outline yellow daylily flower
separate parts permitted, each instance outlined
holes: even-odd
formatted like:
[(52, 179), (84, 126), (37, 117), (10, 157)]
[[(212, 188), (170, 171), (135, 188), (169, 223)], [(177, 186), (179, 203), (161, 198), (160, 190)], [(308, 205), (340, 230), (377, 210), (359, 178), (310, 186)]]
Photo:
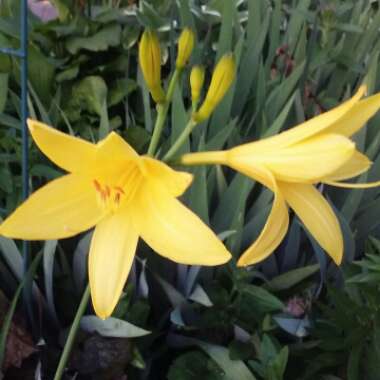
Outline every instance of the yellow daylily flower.
[(78, 138), (67, 135), (34, 120), (28, 120), (28, 126), (34, 140), (44, 154), (58, 166), (70, 173), (52, 181), (34, 193), (0, 225), (0, 234), (7, 237), (31, 240), (59, 239), (70, 237), (96, 226), (91, 243), (89, 255), (89, 278), (93, 305), (98, 317), (107, 318), (116, 306), (131, 267), (139, 237), (162, 256), (183, 264), (215, 265), (224, 263), (230, 259), (230, 254), (221, 242), (205, 224), (176, 198), (183, 194), (192, 181), (192, 177), (189, 173), (175, 171), (160, 161), (144, 156), (140, 156), (119, 136), (114, 131), (96, 145)]
[(380, 181), (366, 184), (353, 184), (340, 182), (356, 176), (368, 170), (372, 162), (364, 155), (357, 151), (354, 144), (349, 137), (358, 131), (380, 108), (380, 93), (360, 101), (367, 88), (363, 85), (352, 98), (331, 110), (313, 118), (298, 126), (274, 136), (236, 147), (226, 151), (204, 152), (183, 155), (180, 163), (188, 165), (207, 163), (224, 164), (260, 182), (274, 192), (274, 202), (268, 219), (258, 239), (243, 253), (238, 262), (239, 266), (251, 265), (265, 259), (281, 242), (287, 232), (289, 220), (287, 206), (293, 209), (310, 233), (330, 256), (336, 264), (340, 264), (343, 256), (343, 238), (339, 222), (330, 205), (314, 185), (320, 182), (336, 186), (354, 188), (368, 188), (380, 185)]
[(139, 45), (139, 61), (142, 72), (148, 88), (153, 98), (156, 103), (161, 103), (165, 101), (165, 94), (161, 82), (161, 52), (159, 40), (156, 33), (150, 30), (145, 30), (141, 38)]
[(179, 69), (183, 69), (189, 59), (194, 47), (195, 38), (194, 33), (190, 28), (185, 28), (182, 32), (179, 39), (178, 44), (178, 52), (176, 62), (176, 67)]

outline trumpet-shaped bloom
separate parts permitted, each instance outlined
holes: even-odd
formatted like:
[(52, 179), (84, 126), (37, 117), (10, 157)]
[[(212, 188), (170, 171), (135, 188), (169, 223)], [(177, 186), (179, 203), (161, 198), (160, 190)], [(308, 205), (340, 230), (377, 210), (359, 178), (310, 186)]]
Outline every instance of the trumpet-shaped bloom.
[(158, 253), (178, 263), (204, 265), (215, 265), (224, 263), (230, 259), (230, 255), (224, 246), (208, 227), (191, 211), (176, 199), (185, 191), (193, 178), (189, 173), (175, 171), (163, 163), (146, 156), (139, 156), (118, 134), (112, 133), (96, 145), (65, 134), (36, 121), (29, 120), (28, 125), (34, 140), (45, 155), (69, 174), (54, 180), (35, 192), (0, 225), (0, 234), (7, 237), (34, 240), (57, 239), (70, 237), (95, 226), (89, 253), (89, 278), (93, 305), (98, 317), (105, 318), (109, 316), (117, 303), (131, 267), (139, 236)]
[(165, 94), (161, 84), (161, 53), (160, 44), (157, 35), (153, 31), (147, 30), (142, 35), (139, 46), (139, 61), (144, 78), (153, 98), (156, 103), (161, 103), (165, 101)]
[(189, 59), (194, 47), (194, 42), (195, 38), (194, 33), (190, 28), (185, 28), (182, 32), (179, 39), (178, 44), (178, 53), (176, 61), (176, 66), (179, 70), (180, 69), (184, 68), (186, 64)]
[(371, 164), (370, 160), (363, 154), (357, 151), (354, 143), (348, 138), (362, 128), (370, 117), (374, 115), (380, 107), (380, 93), (360, 101), (366, 90), (363, 85), (352, 98), (332, 110), (311, 119), (296, 127), (272, 137), (239, 146), (226, 151), (204, 152), (184, 155), (180, 161), (184, 164), (218, 163), (226, 165), (260, 182), (274, 192), (274, 200), (271, 212), (263, 229), (257, 240), (245, 251), (238, 261), (238, 265), (244, 266), (256, 263), (266, 258), (280, 244), (288, 229), (288, 207), (292, 208), (310, 233), (337, 264), (341, 263), (343, 252), (343, 239), (341, 229), (336, 216), (328, 202), (313, 185), (320, 182), (342, 187), (366, 188), (380, 185), (380, 181), (367, 184), (353, 184), (340, 182), (356, 176), (368, 170)]

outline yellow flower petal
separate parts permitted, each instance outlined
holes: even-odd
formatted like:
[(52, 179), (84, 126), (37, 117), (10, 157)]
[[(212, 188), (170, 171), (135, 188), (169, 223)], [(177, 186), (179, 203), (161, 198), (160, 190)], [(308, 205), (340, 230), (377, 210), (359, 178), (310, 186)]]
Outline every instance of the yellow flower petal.
[(332, 125), (336, 125), (344, 115), (348, 114), (364, 95), (367, 89), (366, 86), (361, 86), (354, 96), (350, 99), (329, 111), (321, 114), (295, 127), (276, 135), (256, 142), (255, 149), (258, 152), (286, 147), (300, 142), (323, 132), (334, 133), (340, 133), (339, 129), (336, 132)]
[(220, 240), (216, 236), (212, 231), (201, 219), (174, 197), (159, 184), (155, 181), (148, 180), (141, 192), (139, 199), (134, 200), (134, 220), (137, 224), (140, 232), (140, 236), (159, 254), (179, 263), (197, 265), (217, 265), (227, 262), (231, 256)]
[(353, 189), (366, 189), (370, 188), (379, 187), (380, 185), (380, 181), (376, 181), (367, 183), (348, 183), (333, 181), (325, 181), (326, 184), (331, 185), (337, 187)]
[(349, 139), (338, 135), (327, 135), (311, 138), (304, 142), (285, 148), (274, 148), (270, 151), (263, 151), (255, 152), (256, 143), (247, 144), (231, 149), (228, 155), (228, 164), (238, 170), (245, 172), (243, 168), (252, 167), (259, 165), (265, 165), (274, 175), (279, 180), (291, 182), (317, 182), (335, 171), (349, 160), (355, 151), (355, 146)]
[(99, 142), (96, 146), (97, 148), (96, 159), (92, 167), (88, 167), (88, 172), (99, 178), (99, 177), (106, 181), (114, 182), (132, 167), (139, 163), (140, 157), (136, 152), (124, 139), (114, 132), (111, 132), (107, 137)]
[(147, 172), (146, 174), (160, 182), (169, 192), (169, 193), (175, 197), (181, 196), (186, 190), (192, 182), (193, 177), (190, 173), (184, 172), (176, 171), (172, 169), (167, 165), (159, 161), (146, 156), (142, 158), (144, 166)]
[(343, 256), (343, 238), (339, 222), (330, 205), (313, 185), (304, 184), (288, 183), (283, 182), (278, 184), (280, 190), (283, 194), (288, 204), (295, 212), (311, 234), (325, 251), (326, 251), (338, 266), (340, 264)]
[(339, 181), (355, 177), (367, 171), (370, 167), (372, 163), (368, 158), (368, 157), (358, 151), (356, 151), (349, 160), (335, 171), (328, 176), (323, 182), (334, 181)]
[(138, 239), (138, 232), (132, 224), (132, 220), (127, 208), (126, 208), (106, 218), (96, 226), (92, 239), (89, 256), (89, 277), (92, 300), (95, 312), (100, 318), (104, 319), (111, 315), (120, 297), (131, 267), (135, 253)]
[(90, 166), (94, 164), (97, 150), (95, 145), (79, 138), (68, 135), (37, 121), (28, 118), (28, 126), (34, 140), (39, 148), (50, 160), (63, 169), (69, 172), (83, 172)]
[(266, 181), (271, 184), (271, 188), (274, 192), (274, 200), (271, 212), (262, 231), (257, 239), (243, 254), (239, 259), (237, 265), (242, 266), (252, 265), (265, 259), (276, 249), (283, 239), (288, 229), (289, 220), (288, 211), (284, 198), (278, 188), (275, 180), (269, 171), (265, 171), (263, 167), (261, 173), (267, 173), (267, 177)]
[(4, 221), (0, 226), (0, 235), (8, 237), (29, 240), (43, 240), (64, 238), (73, 236), (92, 227), (104, 217), (104, 211), (99, 204), (94, 186), (90, 179), (81, 177), (77, 174), (69, 174), (53, 181), (35, 192)]
[(346, 136), (350, 136), (354, 134), (361, 129), (370, 118), (379, 110), (380, 106), (380, 93), (363, 100), (354, 105), (344, 116), (330, 126), (327, 131), (333, 133), (341, 134)]

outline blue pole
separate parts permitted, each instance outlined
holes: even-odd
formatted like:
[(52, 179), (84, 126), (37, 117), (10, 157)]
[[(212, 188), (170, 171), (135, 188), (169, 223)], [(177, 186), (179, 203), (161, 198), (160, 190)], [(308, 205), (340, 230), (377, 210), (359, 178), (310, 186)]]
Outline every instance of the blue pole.
[(27, 97), (28, 95), (28, 62), (27, 58), (28, 50), (28, 7), (27, 0), (22, 0), (21, 9), (21, 37), (20, 41), (21, 61), (21, 111), (22, 133), (22, 173), (23, 199), (27, 198), (29, 194), (29, 165), (28, 142), (28, 131), (26, 122), (28, 115)]
[[(21, 0), (21, 14), (20, 19), (21, 27), (20, 44), (21, 82), (21, 116), (22, 138), (22, 191), (23, 199), (26, 199), (29, 195), (29, 163), (28, 140), (28, 129), (27, 125), (28, 109), (28, 36), (28, 5), (27, 0)], [(28, 316), (32, 326), (32, 330), (34, 334), (36, 333), (34, 315), (33, 317), (32, 296), (32, 279), (30, 278), (26, 280), (23, 292), (23, 296)], [(30, 263), (30, 258), (29, 243), (25, 240), (23, 243), (23, 254), (24, 274), (27, 273)]]

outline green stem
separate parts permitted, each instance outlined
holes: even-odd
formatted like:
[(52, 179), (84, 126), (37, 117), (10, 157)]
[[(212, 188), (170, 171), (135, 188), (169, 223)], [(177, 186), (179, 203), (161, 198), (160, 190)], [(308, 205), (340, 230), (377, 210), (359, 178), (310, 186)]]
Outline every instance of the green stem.
[(67, 362), (69, 358), (74, 341), (80, 324), (81, 319), (86, 309), (90, 296), (90, 288), (88, 284), (82, 296), (82, 298), (76, 314), (68, 335), (67, 340), (64, 347), (54, 378), (54, 380), (61, 380)]
[(169, 161), (177, 152), (186, 140), (190, 135), (194, 128), (197, 124), (193, 119), (190, 119), (185, 128), (182, 132), (178, 138), (163, 158), (163, 161)]
[(166, 96), (165, 102), (161, 104), (158, 104), (157, 109), (158, 113), (154, 128), (152, 138), (148, 150), (148, 155), (153, 156), (155, 154), (161, 135), (168, 111), (170, 103), (172, 99), (175, 87), (176, 84), (182, 71), (181, 69), (176, 68), (173, 74), (169, 84)]

